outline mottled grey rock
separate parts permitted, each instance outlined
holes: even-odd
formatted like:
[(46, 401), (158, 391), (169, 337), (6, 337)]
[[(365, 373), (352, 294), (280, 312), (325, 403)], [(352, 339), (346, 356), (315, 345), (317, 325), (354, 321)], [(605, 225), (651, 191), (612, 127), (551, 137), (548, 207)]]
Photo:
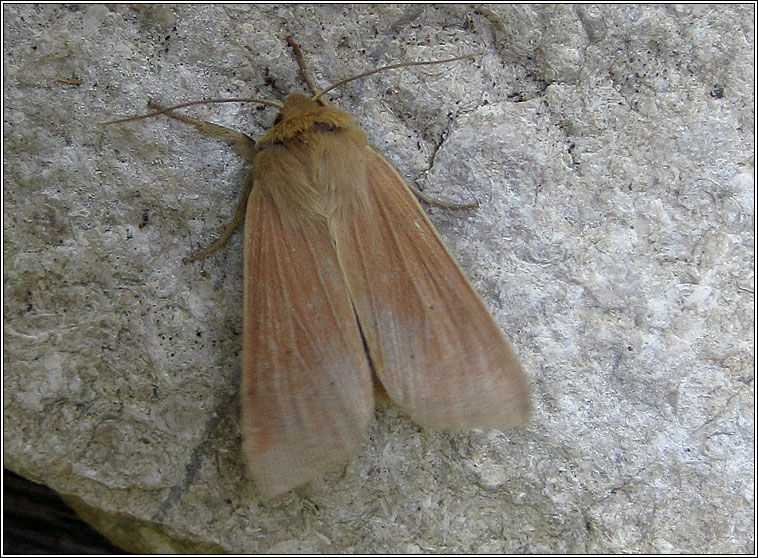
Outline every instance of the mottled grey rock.
[[(252, 6), (4, 5), (4, 465), (79, 500), (102, 530), (132, 519), (145, 534), (133, 549), (163, 551), (216, 547), (235, 552), (588, 552), (754, 552), (754, 542), (754, 6), (389, 6)], [(341, 470), (277, 500), (262, 503), (244, 476), (238, 426), (242, 273), (241, 238), (205, 262), (183, 267), (180, 259), (216, 238), (230, 218), (248, 168), (229, 148), (177, 122), (159, 118), (103, 128), (97, 122), (145, 111), (148, 98), (165, 104), (209, 97), (257, 96), (277, 99), (304, 88), (284, 39), (291, 34), (300, 42), (320, 85), (392, 62), (478, 53), (477, 61), (380, 74), (345, 86), (331, 98), (353, 116), (408, 180), (440, 198), (481, 203), (476, 211), (429, 210), (431, 218), (506, 332), (533, 382), (536, 409), (530, 424), (517, 430), (447, 434), (422, 431), (394, 407), (381, 404), (361, 452)], [(251, 106), (197, 107), (191, 114), (260, 136), (276, 112)]]

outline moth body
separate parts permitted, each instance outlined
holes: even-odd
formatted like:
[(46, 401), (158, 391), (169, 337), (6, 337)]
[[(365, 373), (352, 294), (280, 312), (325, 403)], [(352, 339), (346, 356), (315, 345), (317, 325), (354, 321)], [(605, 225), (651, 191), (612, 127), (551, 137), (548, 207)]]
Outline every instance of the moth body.
[[(185, 263), (205, 257), (223, 246), (244, 220), (244, 322), (241, 395), (243, 448), (251, 476), (264, 496), (275, 496), (310, 481), (356, 454), (363, 441), (374, 410), (373, 375), (393, 402), (421, 426), (437, 429), (507, 428), (527, 421), (531, 401), (527, 379), (497, 324), (445, 246), (403, 178), (369, 141), (350, 115), (319, 100), (327, 90), (316, 92), (296, 43), (290, 40), (313, 97), (292, 93), (281, 103), (260, 99), (246, 100), (279, 107), (280, 113), (271, 129), (258, 141), (233, 130), (178, 114), (173, 110), (209, 101), (196, 101), (165, 109), (153, 104), (153, 109), (226, 141), (253, 164), (234, 219), (220, 239)], [(405, 63), (384, 68), (453, 61)]]
[(276, 124), (257, 144), (252, 168), (254, 186), (248, 201), (245, 230), (245, 273), (242, 417), (245, 451), (253, 478), (266, 494), (280, 493), (320, 475), (357, 452), (373, 413), (372, 371), (391, 399), (423, 426), (442, 429), (501, 428), (523, 423), (531, 408), (526, 380), (505, 339), (397, 171), (379, 154), (348, 114), (299, 95), (288, 96)]

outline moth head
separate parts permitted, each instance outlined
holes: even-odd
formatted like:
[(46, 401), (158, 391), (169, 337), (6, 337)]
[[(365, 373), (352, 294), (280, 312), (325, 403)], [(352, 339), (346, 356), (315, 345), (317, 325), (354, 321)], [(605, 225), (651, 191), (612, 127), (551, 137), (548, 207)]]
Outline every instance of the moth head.
[(354, 125), (352, 117), (346, 113), (332, 107), (325, 106), (317, 100), (301, 94), (290, 94), (285, 100), (276, 118), (272, 127), (268, 132), (258, 143), (259, 144), (283, 142), (324, 127), (331, 129), (342, 128)]
[(304, 95), (295, 93), (286, 97), (281, 110), (275, 121), (275, 125), (283, 121), (300, 118), (306, 115), (316, 113), (324, 105)]

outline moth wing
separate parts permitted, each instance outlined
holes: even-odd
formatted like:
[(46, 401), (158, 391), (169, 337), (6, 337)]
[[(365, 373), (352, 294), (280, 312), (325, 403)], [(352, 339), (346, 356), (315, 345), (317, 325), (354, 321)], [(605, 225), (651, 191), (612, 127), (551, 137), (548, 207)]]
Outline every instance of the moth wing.
[(450, 254), (416, 199), (392, 165), (372, 147), (366, 147), (367, 185), (366, 202), (357, 207), (351, 218), (339, 218), (332, 226), (340, 261), (347, 277), (352, 299), (375, 372), (391, 399), (423, 426), (445, 429), (500, 428), (521, 424), (527, 419), (531, 406), (528, 382), (514, 354), (480, 298)]
[(315, 478), (356, 453), (363, 441), (368, 424), (373, 414), (373, 387), (370, 370), (346, 284), (325, 222), (299, 222), (292, 218), (283, 220), (270, 194), (270, 188), (281, 187), (276, 176), (263, 176), (256, 184), (248, 200), (245, 229), (244, 322), (242, 396), (243, 446), (252, 478), (264, 496), (274, 496)]

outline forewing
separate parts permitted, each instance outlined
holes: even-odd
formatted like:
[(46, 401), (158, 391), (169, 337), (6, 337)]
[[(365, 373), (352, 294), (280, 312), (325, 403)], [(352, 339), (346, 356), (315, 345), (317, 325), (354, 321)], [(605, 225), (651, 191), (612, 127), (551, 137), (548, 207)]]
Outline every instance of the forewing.
[(283, 187), (277, 174), (258, 179), (248, 202), (245, 228), (244, 333), (242, 390), (242, 412), (243, 444), (250, 472), (260, 491), (267, 496), (273, 496), (311, 480), (357, 452), (373, 413), (373, 390), (369, 366), (348, 292), (326, 224), (318, 219), (283, 219), (270, 194), (270, 189)]
[(449, 253), (415, 198), (395, 169), (373, 147), (367, 147), (366, 161), (367, 169), (366, 202), (355, 209), (350, 218), (340, 217), (331, 224), (341, 265), (346, 274), (352, 299), (376, 374), (390, 397), (422, 426), (447, 429), (500, 428), (521, 424), (528, 416), (531, 404), (527, 380), (515, 356), (481, 300)]

